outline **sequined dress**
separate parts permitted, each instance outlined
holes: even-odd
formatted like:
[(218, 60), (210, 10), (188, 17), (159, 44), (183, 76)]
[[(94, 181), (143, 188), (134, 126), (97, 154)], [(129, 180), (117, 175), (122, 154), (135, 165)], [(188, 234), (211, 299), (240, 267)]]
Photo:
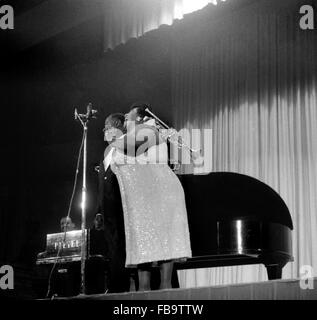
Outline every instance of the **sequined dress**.
[(146, 158), (138, 157), (132, 159), (119, 151), (114, 152), (111, 168), (116, 175), (119, 183), (123, 207), (126, 243), (126, 267), (132, 267), (139, 264), (144, 263), (191, 257), (190, 239), (184, 193), (183, 189), (177, 177), (167, 164), (167, 146), (165, 142), (160, 144), (153, 146), (148, 150)]

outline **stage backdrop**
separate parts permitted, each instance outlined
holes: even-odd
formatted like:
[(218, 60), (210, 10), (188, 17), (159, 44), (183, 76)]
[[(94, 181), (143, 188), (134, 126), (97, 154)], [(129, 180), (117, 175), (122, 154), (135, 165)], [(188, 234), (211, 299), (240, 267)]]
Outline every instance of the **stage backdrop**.
[(216, 5), (227, 0), (150, 0), (136, 0), (132, 1), (120, 0), (109, 0), (104, 3), (105, 18), (104, 37), (104, 50), (113, 49), (117, 46), (125, 43), (131, 38), (137, 38), (152, 30), (159, 28), (163, 24), (168, 25), (172, 25), (175, 19), (182, 19), (185, 15), (203, 8), (209, 4)]
[[(317, 88), (317, 31), (304, 31), (299, 28), (299, 7), (304, 1), (289, 1), (290, 6), (272, 1), (258, 1), (253, 4), (217, 20), (204, 21), (193, 19), (178, 27), (173, 35), (172, 84), (172, 98), (174, 110), (174, 122), (177, 128), (213, 128), (212, 151), (206, 155), (212, 171), (230, 171), (249, 175), (262, 181), (277, 191), (288, 205), (294, 223), (293, 240), (293, 251), (295, 262), (287, 264), (283, 272), (283, 278), (299, 278), (301, 265), (311, 265), (317, 274)], [(180, 275), (181, 285), (185, 287), (225, 284), (268, 280), (264, 266), (255, 265), (182, 271)]]

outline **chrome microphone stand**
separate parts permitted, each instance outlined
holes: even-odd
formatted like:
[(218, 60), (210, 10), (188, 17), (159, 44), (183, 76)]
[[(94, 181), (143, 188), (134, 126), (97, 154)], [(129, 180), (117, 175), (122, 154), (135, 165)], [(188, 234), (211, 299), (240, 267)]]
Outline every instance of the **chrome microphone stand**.
[(86, 210), (87, 186), (86, 182), (87, 176), (87, 143), (88, 123), (90, 119), (94, 119), (97, 111), (92, 109), (92, 105), (90, 102), (87, 107), (87, 114), (78, 114), (78, 113), (76, 108), (74, 114), (75, 120), (79, 120), (83, 128), (83, 174), (82, 191), (81, 214), (81, 229), (82, 233), (81, 240), (82, 238), (81, 245), (81, 273), (80, 294), (86, 294), (86, 277), (85, 273), (86, 265), (87, 254), (86, 225)]

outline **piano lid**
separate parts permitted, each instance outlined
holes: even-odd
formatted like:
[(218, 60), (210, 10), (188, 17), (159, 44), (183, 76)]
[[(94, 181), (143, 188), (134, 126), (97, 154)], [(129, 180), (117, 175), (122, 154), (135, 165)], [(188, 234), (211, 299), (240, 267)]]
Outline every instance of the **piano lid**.
[(246, 175), (230, 172), (215, 172), (205, 175), (181, 175), (179, 177), (184, 189), (186, 200), (186, 204), (189, 217), (194, 214), (196, 220), (200, 218), (208, 224), (208, 221), (227, 221), (240, 219), (279, 223), (293, 229), (293, 225), (290, 213), (285, 203), (278, 193), (266, 184), (252, 177)]

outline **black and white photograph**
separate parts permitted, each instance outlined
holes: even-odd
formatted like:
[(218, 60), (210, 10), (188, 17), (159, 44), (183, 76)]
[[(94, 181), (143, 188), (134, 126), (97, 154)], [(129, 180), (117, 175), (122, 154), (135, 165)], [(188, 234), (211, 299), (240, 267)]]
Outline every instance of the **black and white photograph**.
[(223, 300), (317, 300), (317, 5), (313, 0), (0, 0), (0, 73), (1, 141), (0, 218), (0, 301), (53, 301), (83, 303), (94, 300), (107, 308), (109, 318), (120, 319), (196, 318), (205, 319), (213, 314), (210, 303)]

